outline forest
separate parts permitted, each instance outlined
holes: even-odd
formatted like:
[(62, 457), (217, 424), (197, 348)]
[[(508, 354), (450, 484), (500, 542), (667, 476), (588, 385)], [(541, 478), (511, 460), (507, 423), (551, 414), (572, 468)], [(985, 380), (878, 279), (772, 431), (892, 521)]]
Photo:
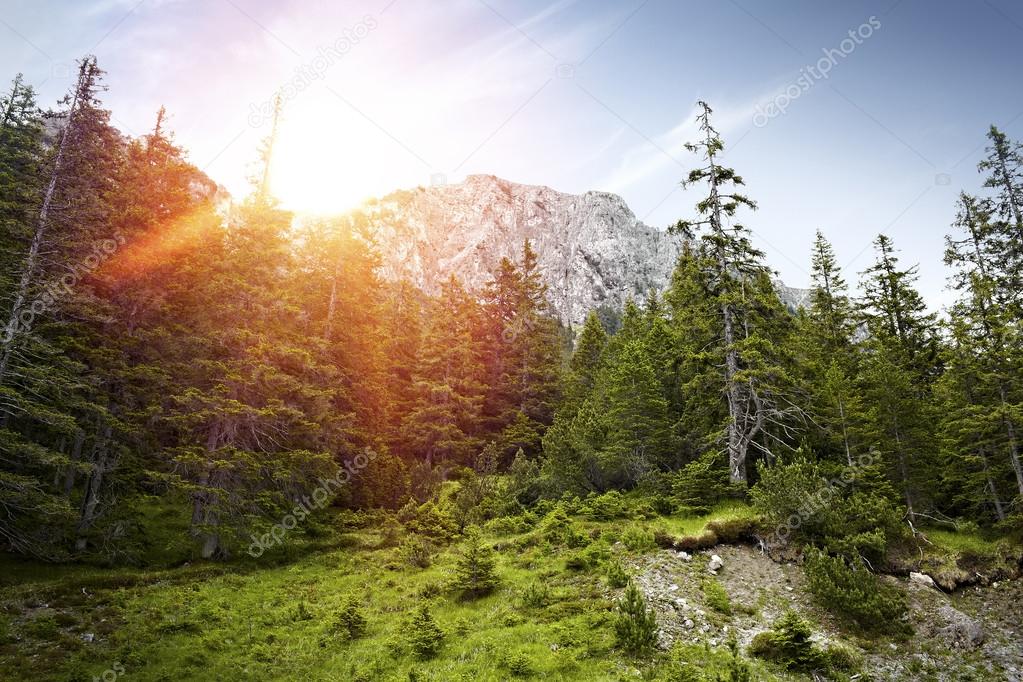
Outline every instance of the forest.
[[(939, 312), (929, 308), (892, 237), (876, 235), (872, 263), (862, 272), (843, 272), (823, 226), (810, 245), (812, 290), (798, 310), (781, 303), (774, 273), (743, 222), (756, 220), (739, 171), (726, 166), (712, 109), (700, 102), (699, 138), (684, 141), (692, 169), (681, 183), (701, 198), (671, 229), (685, 241), (667, 290), (646, 292), (617, 312), (593, 311), (577, 330), (553, 315), (531, 243), (500, 265), (483, 291), (468, 290), (454, 276), (435, 293), (382, 277), (371, 225), (360, 212), (300, 222), (279, 205), (267, 180), (273, 138), (260, 149), (249, 196), (231, 197), (187, 158), (159, 108), (149, 133), (131, 138), (113, 126), (97, 59), (86, 57), (58, 110), (44, 109), (20, 76), (0, 99), (0, 494), (0, 675), (8, 679), (183, 679), (198, 678), (408, 680), (545, 678), (570, 680), (939, 679), (940, 660), (908, 656), (919, 643), (914, 579), (939, 596), (1014, 580), (1023, 568), (1023, 206), (1023, 146), (992, 125), (978, 170), (983, 193), (962, 193), (947, 226), (944, 262), (955, 302)], [(655, 561), (685, 565), (714, 643), (693, 644), (671, 627), (650, 590)], [(804, 607), (783, 608), (724, 581), (738, 563), (756, 558), (793, 572)], [(962, 654), (978, 679), (1019, 679), (1020, 659)], [(740, 623), (768, 620), (747, 637)]]

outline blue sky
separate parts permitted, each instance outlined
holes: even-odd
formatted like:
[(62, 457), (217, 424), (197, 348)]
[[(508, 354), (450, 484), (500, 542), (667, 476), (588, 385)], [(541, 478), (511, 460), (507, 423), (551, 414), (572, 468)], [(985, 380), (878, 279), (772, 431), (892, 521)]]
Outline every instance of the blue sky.
[[(484, 173), (572, 192), (594, 189), (621, 193), (642, 220), (661, 227), (691, 214), (697, 194), (680, 190), (677, 183), (694, 161), (681, 147), (693, 134), (693, 107), (698, 98), (710, 102), (726, 142), (726, 161), (742, 174), (761, 209), (745, 219), (773, 265), (792, 286), (807, 284), (809, 242), (818, 227), (833, 241), (850, 280), (870, 263), (869, 241), (881, 230), (894, 237), (906, 263), (920, 263), (921, 286), (934, 307), (948, 301), (941, 255), (958, 190), (979, 188), (977, 166), (988, 124), (995, 123), (1017, 139), (1023, 138), (1023, 5), (1005, 0), (966, 2), (915, 0), (843, 2), (724, 0), (714, 3), (670, 1), (355, 0), (330, 4), (292, 0), (5, 0), (0, 22), (0, 78), (22, 72), (38, 87), (43, 104), (53, 104), (70, 84), (75, 58), (93, 51), (108, 74), (106, 99), (118, 127), (136, 135), (149, 128), (161, 103), (192, 160), (237, 194), (244, 192), (260, 138), (266, 134), (265, 104), (276, 90), (289, 83), (274, 179), (276, 191), (289, 206), (302, 210), (336, 210), (394, 189)], [(827, 52), (833, 55), (826, 79), (813, 69)], [(782, 114), (770, 105), (787, 90), (791, 95)]]

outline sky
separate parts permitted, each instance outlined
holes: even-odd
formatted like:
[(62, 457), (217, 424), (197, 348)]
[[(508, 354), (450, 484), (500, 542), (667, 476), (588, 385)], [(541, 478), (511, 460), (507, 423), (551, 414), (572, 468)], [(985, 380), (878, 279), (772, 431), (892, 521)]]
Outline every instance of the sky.
[(709, 102), (725, 142), (724, 162), (740, 173), (759, 208), (743, 220), (787, 285), (808, 286), (810, 243), (818, 228), (832, 241), (850, 281), (872, 261), (871, 240), (882, 231), (894, 239), (906, 265), (919, 263), (920, 288), (935, 309), (950, 301), (942, 255), (959, 191), (979, 191), (982, 181), (976, 170), (991, 123), (1023, 140), (1023, 3), (1006, 0), (889, 0), (823, 3), (812, 0), (691, 2), (680, 0), (353, 0), (327, 3), (285, 0), (0, 0), (0, 79), (21, 72), (36, 86), (41, 104), (52, 107), (73, 83), (75, 60), (92, 52), (107, 73), (104, 100), (117, 127), (130, 136), (147, 133), (161, 104), (167, 108), (175, 135), (194, 163), (237, 195), (245, 195), (260, 141), (269, 134), (273, 93), (282, 92), (283, 114), (275, 150), (273, 189), (287, 207), (300, 211), (336, 212), (400, 188), (459, 182), (467, 175), (483, 173), (573, 193), (598, 190), (621, 194), (642, 221), (661, 228), (692, 215), (699, 190), (683, 190), (678, 182), (698, 160), (682, 147), (697, 134), (693, 122), (697, 100)]

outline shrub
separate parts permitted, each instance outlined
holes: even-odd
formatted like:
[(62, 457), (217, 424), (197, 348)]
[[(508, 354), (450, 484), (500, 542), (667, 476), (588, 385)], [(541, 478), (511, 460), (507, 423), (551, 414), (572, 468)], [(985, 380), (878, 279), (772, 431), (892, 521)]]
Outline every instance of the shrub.
[(847, 645), (842, 643), (833, 643), (826, 648), (825, 653), (825, 659), (829, 669), (848, 672), (857, 671), (862, 665), (862, 657), (859, 652)]
[[(413, 517), (403, 522), (411, 532), (427, 536), (444, 541), (450, 540), (457, 532), (458, 524), (449, 510), (436, 504), (431, 500), (418, 507)], [(405, 507), (399, 514), (399, 518), (404, 511)]]
[(534, 674), (534, 666), (532, 661), (524, 652), (519, 652), (505, 656), (501, 662), (503, 667), (507, 668), (509, 673), (513, 676), (518, 677), (527, 677)]
[(829, 556), (817, 549), (808, 553), (804, 566), (808, 587), (820, 605), (859, 631), (896, 635), (909, 635), (910, 629), (905, 619), (908, 609), (906, 596), (899, 588), (884, 582), (864, 567), (852, 568), (842, 558)]
[(657, 495), (652, 498), (651, 503), (652, 508), (660, 515), (664, 516), (668, 516), (676, 512), (676, 502), (669, 495)]
[(394, 547), (398, 545), (404, 532), (403, 526), (394, 516), (389, 514), (383, 522), (381, 529), (381, 535), (378, 547), (383, 548)]
[(621, 493), (615, 489), (598, 496), (592, 492), (582, 503), (579, 510), (582, 515), (594, 520), (605, 521), (626, 517), (628, 513)]
[(664, 682), (706, 682), (707, 678), (699, 667), (687, 658), (684, 648), (677, 643), (673, 648), (666, 666), (663, 678)]
[(715, 533), (719, 543), (734, 544), (753, 540), (758, 528), (758, 520), (750, 518), (738, 518), (727, 520), (714, 520), (706, 524), (706, 530)]
[(536, 582), (527, 586), (521, 593), (520, 598), (522, 604), (524, 608), (539, 609), (547, 606), (550, 602), (550, 592), (546, 583)]
[(629, 582), (629, 576), (620, 562), (614, 561), (609, 564), (607, 569), (606, 576), (608, 586), (615, 589), (625, 587)]
[(705, 599), (708, 606), (714, 610), (724, 615), (732, 615), (732, 607), (730, 598), (726, 590), (717, 580), (712, 579), (708, 579), (703, 582), (702, 586)]
[(529, 524), (526, 518), (522, 516), (503, 516), (488, 521), (483, 527), (487, 533), (500, 536), (519, 534), (529, 530)]
[(614, 627), (616, 644), (627, 652), (637, 655), (645, 654), (651, 652), (656, 647), (658, 636), (658, 628), (656, 615), (653, 609), (648, 609), (645, 599), (636, 586), (630, 582), (623, 597), (617, 604), (617, 614), (614, 621)]
[(724, 498), (728, 493), (728, 471), (719, 453), (708, 452), (678, 471), (672, 484), (672, 492), (677, 509), (682, 513), (695, 515), (706, 514), (711, 506)]
[(785, 613), (775, 622), (770, 631), (760, 633), (754, 637), (748, 649), (751, 655), (776, 663), (789, 670), (810, 671), (827, 668), (824, 652), (811, 641), (812, 631), (810, 624), (795, 612), (790, 610)]
[(565, 565), (567, 570), (572, 571), (586, 571), (590, 566), (588, 559), (584, 553), (576, 553), (567, 557)]
[(399, 548), (399, 555), (403, 563), (416, 568), (428, 568), (432, 562), (432, 554), (433, 550), (432, 545), (427, 539), (415, 534), (409, 534), (402, 542)]
[(624, 532), (622, 536), (622, 542), (630, 551), (637, 552), (644, 552), (653, 549), (657, 546), (654, 540), (653, 534), (649, 531), (641, 528), (631, 527)]
[(663, 530), (658, 529), (654, 531), (653, 538), (656, 545), (663, 549), (671, 549), (675, 547), (676, 539), (675, 537)]
[(359, 602), (355, 597), (349, 597), (344, 604), (336, 616), (333, 625), (334, 631), (339, 633), (351, 640), (359, 638), (366, 632), (367, 624), (367, 620)]
[(684, 536), (677, 538), (674, 544), (674, 548), (681, 551), (693, 552), (699, 550), (712, 548), (718, 544), (718, 537), (713, 531), (705, 530), (698, 535), (692, 536)]
[(467, 529), (465, 544), (462, 552), (457, 561), (455, 571), (455, 587), (462, 592), (463, 597), (474, 598), (488, 594), (494, 590), (499, 583), (495, 570), (495, 560), (492, 548), (484, 544), (479, 528), (474, 526)]
[(420, 659), (428, 659), (435, 656), (443, 642), (444, 634), (431, 615), (428, 606), (424, 604), (417, 608), (405, 627), (406, 640), (414, 656)]
[(901, 534), (900, 512), (891, 502), (893, 491), (874, 465), (854, 469), (829, 466), (799, 457), (791, 463), (760, 467), (761, 479), (749, 493), (755, 507), (765, 518), (771, 529), (777, 529), (772, 539), (776, 542), (794, 539), (826, 548), (833, 553), (851, 556), (862, 555), (873, 561), (882, 561), (888, 543)]

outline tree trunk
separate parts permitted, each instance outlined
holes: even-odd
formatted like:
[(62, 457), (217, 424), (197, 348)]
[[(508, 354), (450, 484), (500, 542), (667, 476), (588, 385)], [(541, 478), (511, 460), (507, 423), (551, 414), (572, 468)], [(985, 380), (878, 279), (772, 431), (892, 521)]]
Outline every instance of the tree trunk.
[(2, 351), (0, 351), (0, 384), (5, 379), (13, 348), (13, 342), (18, 330), (19, 319), (37, 268), (44, 236), (46, 231), (49, 214), (61, 170), (69, 133), (74, 122), (74, 118), (78, 105), (80, 92), (84, 83), (89, 62), (85, 61), (81, 64), (78, 82), (69, 112), (67, 122), (62, 133), (48, 184), (43, 199), (30, 246), (15, 294), (14, 302), (12, 306), (2, 339)]
[(108, 423), (103, 426), (102, 436), (98, 438), (94, 449), (93, 468), (86, 483), (80, 518), (76, 531), (77, 536), (76, 547), (77, 551), (83, 551), (87, 545), (85, 534), (92, 526), (95, 520), (99, 497), (105, 475), (108, 471), (110, 460), (110, 439), (112, 431), (112, 426)]

